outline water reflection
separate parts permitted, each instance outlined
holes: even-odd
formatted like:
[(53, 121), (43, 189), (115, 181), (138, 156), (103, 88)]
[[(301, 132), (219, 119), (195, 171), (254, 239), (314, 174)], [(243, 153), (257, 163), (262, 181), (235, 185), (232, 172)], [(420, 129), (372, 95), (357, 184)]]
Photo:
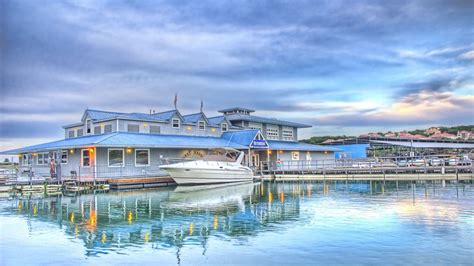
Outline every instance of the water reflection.
[(194, 246), (199, 248), (202, 255), (206, 255), (210, 239), (215, 238), (231, 242), (235, 245), (247, 245), (250, 239), (264, 232), (281, 232), (302, 225), (314, 225), (313, 229), (327, 229), (333, 223), (358, 223), (376, 227), (377, 223), (385, 224), (387, 219), (395, 219), (425, 226), (436, 223), (453, 221), (469, 223), (469, 215), (460, 215), (460, 206), (446, 199), (472, 198), (472, 187), (468, 184), (458, 184), (445, 187), (438, 183), (382, 182), (311, 182), (307, 183), (269, 183), (168, 188), (155, 190), (118, 192), (65, 196), (12, 198), (7, 201), (2, 201), (1, 210), (2, 215), (19, 216), (27, 220), (30, 232), (35, 233), (32, 223), (39, 221), (54, 224), (65, 231), (67, 238), (81, 240), (86, 248), (86, 256), (100, 256), (111, 252), (120, 253), (130, 248), (148, 246), (157, 250), (173, 250), (179, 264), (183, 246)]

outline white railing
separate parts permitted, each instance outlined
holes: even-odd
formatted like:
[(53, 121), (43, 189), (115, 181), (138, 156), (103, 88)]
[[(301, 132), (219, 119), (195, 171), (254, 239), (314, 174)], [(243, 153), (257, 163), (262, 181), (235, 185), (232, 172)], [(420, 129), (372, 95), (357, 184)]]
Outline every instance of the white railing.
[(263, 162), (255, 169), (257, 173), (273, 173), (277, 172), (281, 173), (290, 172), (316, 172), (323, 173), (328, 171), (333, 172), (368, 172), (385, 170), (394, 172), (405, 171), (412, 171), (429, 173), (430, 172), (443, 172), (447, 170), (459, 169), (472, 171), (472, 161), (463, 157), (440, 159), (436, 157), (396, 157), (384, 158), (347, 159), (302, 160), (281, 160), (277, 161)]

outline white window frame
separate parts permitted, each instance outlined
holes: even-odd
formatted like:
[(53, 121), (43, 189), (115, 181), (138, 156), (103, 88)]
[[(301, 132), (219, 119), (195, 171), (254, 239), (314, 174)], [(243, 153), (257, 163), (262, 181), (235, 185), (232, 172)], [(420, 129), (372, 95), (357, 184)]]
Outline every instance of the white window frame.
[[(125, 151), (124, 149), (116, 148), (109, 148), (107, 152), (107, 166), (111, 168), (120, 167), (125, 167)], [(111, 166), (110, 163), (110, 151), (115, 151), (113, 150), (118, 150), (122, 151), (122, 164), (120, 165), (115, 165)]]
[(251, 129), (257, 129), (261, 131), (263, 131), (263, 125), (262, 123), (250, 122), (249, 123), (248, 128)]
[[(108, 133), (112, 133), (113, 132), (113, 128), (112, 124), (105, 124), (104, 127), (104, 131), (103, 129), (104, 133), (103, 131), (104, 134)], [(110, 127), (110, 131), (106, 132), (106, 128), (109, 127)]]
[[(84, 133), (84, 129), (83, 128), (81, 129), (77, 129), (76, 132), (75, 136), (77, 137), (81, 137), (85, 135)], [(79, 133), (79, 131), (80, 131), (83, 133), (79, 136), (78, 132)]]
[(22, 166), (28, 166), (32, 165), (30, 163), (29, 156), (31, 159), (32, 155), (30, 154), (23, 154), (22, 157)]
[[(149, 128), (149, 134), (161, 134), (161, 126), (159, 125), (150, 125)], [(158, 128), (159, 133), (158, 131), (158, 133), (154, 132), (152, 132), (152, 127), (154, 128)]]
[[(69, 154), (68, 156), (68, 151), (62, 151), (61, 154), (60, 161), (62, 165), (64, 164), (68, 164), (68, 158)], [(63, 162), (63, 158), (62, 155), (65, 154), (66, 154), (65, 162)]]
[(86, 119), (85, 124), (85, 130), (84, 135), (89, 135), (93, 134), (93, 124), (91, 119)]
[(282, 136), (283, 140), (292, 140), (296, 139), (294, 137), (294, 129), (291, 127), (283, 127), (282, 130)]
[[(68, 138), (75, 138), (76, 136), (76, 130), (72, 129), (73, 130), (68, 130)], [(72, 132), (72, 137), (71, 135)]]
[[(127, 132), (132, 133), (140, 133), (140, 124), (128, 123), (127, 126)], [(138, 131), (129, 131), (130, 127), (130, 126), (135, 127), (139, 128), (138, 129)]]
[[(173, 118), (172, 121), (172, 128), (180, 128), (180, 119), (176, 118)], [(174, 126), (174, 122), (177, 121), (177, 127)]]
[[(226, 123), (221, 123), (221, 132), (225, 132), (228, 131), (228, 124)], [(225, 129), (224, 131), (224, 127), (225, 125)]]
[[(49, 153), (38, 153), (36, 157), (37, 157), (36, 160), (36, 164), (39, 165), (48, 165), (49, 163)], [(40, 157), (40, 156), (41, 154), (41, 162), (42, 160), (41, 164), (39, 159)], [(46, 159), (46, 163), (45, 160), (45, 158)], [(46, 155), (46, 158), (45, 157)]]
[[(92, 162), (91, 154), (92, 154), (90, 150), (91, 149), (81, 149), (81, 162), (80, 166), (84, 168), (90, 168), (92, 164), (91, 162)], [(88, 151), (89, 153), (89, 164), (88, 166), (84, 166), (84, 151)]]
[[(198, 130), (201, 131), (205, 131), (206, 129), (206, 125), (205, 121), (201, 121), (203, 120), (199, 121), (198, 122)], [(201, 130), (201, 125), (203, 125), (202, 129)]]
[(299, 161), (300, 159), (300, 152), (298, 151), (292, 151), (291, 154), (291, 160), (294, 161)]
[[(43, 161), (44, 163), (43, 159), (44, 155), (43, 157), (43, 153), (38, 153), (36, 157), (36, 165), (43, 165)], [(41, 164), (40, 161), (40, 154), (41, 156)]]
[[(93, 135), (97, 135), (102, 134), (102, 125), (96, 125), (95, 127), (94, 125)], [(97, 134), (96, 132), (96, 128), (99, 128), (99, 132)]]
[[(135, 149), (135, 154), (134, 152), (135, 160), (135, 167), (143, 167), (150, 166), (150, 162), (151, 158), (150, 149)], [(137, 164), (137, 151), (147, 151), (148, 153), (148, 164), (144, 165), (145, 164)]]
[(271, 125), (267, 125), (266, 130), (266, 138), (272, 140), (278, 140), (280, 135), (279, 128), (278, 126)]

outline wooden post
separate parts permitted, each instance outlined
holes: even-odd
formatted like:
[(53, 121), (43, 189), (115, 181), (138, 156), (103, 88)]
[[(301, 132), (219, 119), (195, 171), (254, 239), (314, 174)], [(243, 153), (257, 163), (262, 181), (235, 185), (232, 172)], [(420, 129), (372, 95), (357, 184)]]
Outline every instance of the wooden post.
[(248, 150), (247, 165), (249, 167), (250, 167), (251, 155), (251, 150), (249, 146)]
[(96, 175), (95, 171), (96, 173), (95, 159), (93, 163), (93, 169), (92, 167), (93, 171), (93, 180), (94, 190), (96, 186)]

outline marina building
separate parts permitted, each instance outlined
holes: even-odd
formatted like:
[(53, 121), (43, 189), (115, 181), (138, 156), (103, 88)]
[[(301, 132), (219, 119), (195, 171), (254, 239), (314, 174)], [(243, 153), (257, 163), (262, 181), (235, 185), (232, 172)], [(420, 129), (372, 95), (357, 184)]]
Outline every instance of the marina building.
[(185, 115), (176, 109), (163, 112), (133, 113), (114, 112), (86, 109), (78, 123), (63, 126), (64, 139), (3, 152), (1, 154), (17, 154), (20, 158), (20, 166), (31, 174), (46, 176), (51, 172), (51, 160), (54, 159), (56, 168), (55, 173), (62, 177), (98, 177), (108, 178), (130, 176), (156, 176), (165, 174), (158, 168), (161, 164), (182, 160), (201, 158), (207, 154), (208, 149), (226, 147), (237, 149), (245, 152), (245, 164), (256, 169), (264, 168), (271, 162), (285, 161), (304, 162), (315, 160), (334, 159), (334, 152), (339, 150), (333, 147), (314, 145), (298, 142), (298, 129), (312, 127), (309, 125), (253, 115), (256, 111), (246, 108), (236, 107), (219, 110), (220, 116), (209, 117), (203, 112)]

